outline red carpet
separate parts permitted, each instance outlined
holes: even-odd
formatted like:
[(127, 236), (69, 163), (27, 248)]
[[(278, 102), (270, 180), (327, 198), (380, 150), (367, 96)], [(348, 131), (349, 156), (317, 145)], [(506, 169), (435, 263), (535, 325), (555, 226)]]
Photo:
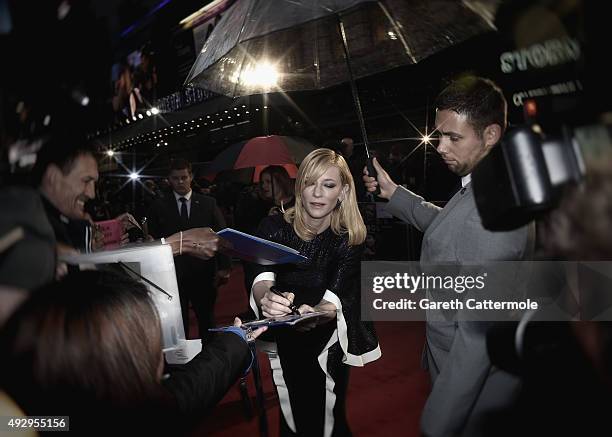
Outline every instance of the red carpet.
[[(362, 368), (352, 368), (347, 402), (348, 420), (354, 436), (386, 436), (399, 435), (409, 437), (419, 435), (419, 417), (429, 389), (429, 376), (420, 367), (420, 360), (424, 339), (424, 322), (378, 322), (376, 326), (383, 356), (377, 361)], [(201, 426), (194, 432), (193, 436), (259, 436), (258, 417), (247, 419), (243, 409), (239, 391), (237, 386), (230, 390), (209, 416), (203, 419)], [(246, 294), (243, 288), (242, 267), (235, 263), (230, 282), (220, 289), (216, 309), (217, 324), (229, 324), (236, 315), (247, 310)], [(260, 353), (259, 360), (261, 367), (270, 437), (278, 436), (279, 408), (270, 373), (269, 363), (266, 356)], [(252, 376), (249, 376), (249, 393), (255, 406), (255, 389)], [(192, 315), (190, 332), (196, 335), (197, 325)]]

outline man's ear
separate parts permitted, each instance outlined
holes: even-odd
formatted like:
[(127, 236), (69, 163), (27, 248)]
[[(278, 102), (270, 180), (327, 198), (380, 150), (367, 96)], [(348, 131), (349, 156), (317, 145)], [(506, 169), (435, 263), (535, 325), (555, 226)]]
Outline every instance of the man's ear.
[(52, 189), (56, 189), (60, 183), (63, 176), (61, 169), (55, 164), (49, 164), (45, 170), (41, 182), (41, 186), (44, 190), (48, 191)]
[(498, 124), (494, 123), (489, 125), (484, 129), (483, 134), (483, 138), (485, 146), (487, 149), (493, 146), (499, 142), (502, 136), (502, 127)]

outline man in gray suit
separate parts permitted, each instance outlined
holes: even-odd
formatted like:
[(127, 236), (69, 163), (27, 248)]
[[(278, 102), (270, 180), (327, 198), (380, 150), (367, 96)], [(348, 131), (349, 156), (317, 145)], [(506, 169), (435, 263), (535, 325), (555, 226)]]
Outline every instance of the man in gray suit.
[[(447, 262), (462, 264), (527, 259), (533, 251), (534, 237), (534, 224), (509, 232), (492, 232), (485, 230), (477, 210), (470, 181), (471, 172), (477, 165), (502, 138), (506, 125), (506, 101), (500, 89), (490, 80), (477, 77), (464, 77), (452, 83), (439, 94), (436, 103), (436, 130), (438, 134), (437, 150), (450, 170), (461, 178), (462, 187), (442, 209), (434, 205), (394, 182), (375, 159), (374, 165), (378, 173), (377, 179), (368, 176), (365, 168), (363, 178), (368, 191), (375, 191), (377, 184), (381, 190), (380, 197), (390, 199), (386, 210), (424, 232), (420, 262), (430, 263)], [(480, 322), (431, 322), (427, 323), (424, 359), (431, 376), (432, 388), (421, 417), (421, 429), (425, 436), (475, 436), (483, 434), (483, 423), (487, 414), (512, 402), (519, 387), (519, 380), (491, 365), (486, 348), (486, 332), (490, 325)]]

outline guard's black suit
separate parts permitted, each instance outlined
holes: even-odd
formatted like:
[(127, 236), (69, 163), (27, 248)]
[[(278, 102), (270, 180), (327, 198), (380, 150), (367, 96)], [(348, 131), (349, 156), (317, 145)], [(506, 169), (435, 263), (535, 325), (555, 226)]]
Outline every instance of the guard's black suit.
[[(183, 322), (187, 336), (189, 323), (189, 314), (188, 310), (190, 301), (196, 315), (201, 339), (206, 337), (208, 329), (215, 326), (214, 317), (214, 308), (217, 291), (214, 281), (217, 268), (224, 269), (229, 269), (231, 264), (231, 258), (221, 255), (207, 261), (187, 255), (179, 255), (174, 258), (181, 303)], [(192, 192), (189, 219), (187, 224), (182, 225), (178, 207), (174, 193), (170, 194), (154, 202), (148, 212), (149, 233), (156, 238), (167, 237), (180, 231), (198, 227), (211, 227), (215, 232), (227, 227), (221, 212), (217, 206), (214, 198)]]

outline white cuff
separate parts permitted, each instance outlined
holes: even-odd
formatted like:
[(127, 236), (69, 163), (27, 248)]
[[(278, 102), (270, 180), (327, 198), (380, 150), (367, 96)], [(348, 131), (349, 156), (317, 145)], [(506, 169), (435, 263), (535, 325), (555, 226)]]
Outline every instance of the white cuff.
[(334, 304), (338, 310), (336, 318), (337, 322), (337, 332), (339, 342), (344, 353), (343, 363), (353, 366), (361, 367), (370, 362), (377, 360), (381, 355), (380, 345), (378, 344), (376, 348), (361, 355), (355, 355), (348, 352), (348, 333), (346, 321), (343, 314), (341, 302), (337, 295), (329, 290), (326, 290), (323, 299)]
[(250, 306), (258, 319), (260, 318), (259, 309), (255, 301), (254, 297), (253, 288), (256, 283), (264, 280), (269, 281), (275, 282), (275, 272), (261, 272), (254, 280), (251, 289), (249, 302)]

